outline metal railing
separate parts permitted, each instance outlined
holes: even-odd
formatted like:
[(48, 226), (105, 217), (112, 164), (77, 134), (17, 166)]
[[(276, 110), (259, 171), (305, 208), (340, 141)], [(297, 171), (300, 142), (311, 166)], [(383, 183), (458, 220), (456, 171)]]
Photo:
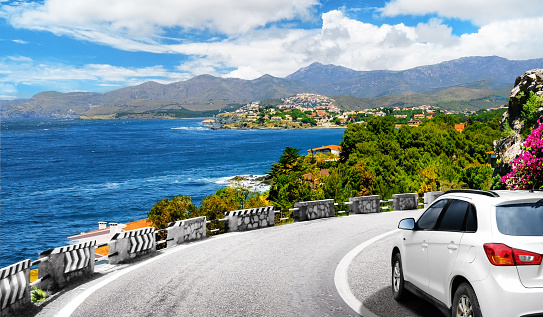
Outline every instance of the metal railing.
[(335, 216), (344, 216), (349, 214), (349, 206), (353, 203), (351, 202), (337, 202), (339, 203), (334, 203), (334, 206)]
[[(31, 287), (32, 287), (36, 286), (43, 281), (51, 277), (48, 273), (47, 275), (43, 276), (44, 277), (39, 278), (33, 282), (28, 285)], [(50, 258), (48, 257), (44, 257), (35, 261), (31, 262), (30, 267), (32, 267), (40, 264), (40, 263), (49, 261)]]
[[(380, 210), (383, 211), (389, 211), (393, 210), (393, 205), (392, 207), (393, 201), (393, 199), (390, 199), (386, 200), (380, 200)], [(382, 205), (385, 204), (385, 206)]]
[[(420, 209), (424, 208), (424, 197), (417, 197), (417, 209)], [(423, 202), (420, 202), (421, 201)]]
[(167, 247), (165, 244), (168, 241), (167, 236), (167, 229), (163, 229), (159, 230), (156, 230), (155, 233), (155, 241), (156, 249), (158, 250), (163, 249)]
[[(224, 218), (220, 219), (210, 220), (206, 221), (206, 230), (208, 235), (216, 235), (221, 233), (225, 233), (227, 230), (227, 226), (228, 218)], [(221, 228), (220, 224), (221, 223), (221, 221), (223, 223)]]
[(298, 208), (290, 208), (292, 209), (288, 209), (276, 210), (274, 211), (275, 215), (275, 225), (281, 225), (286, 224), (290, 222), (294, 219), (292, 216), (294, 211), (298, 211), (300, 209)]

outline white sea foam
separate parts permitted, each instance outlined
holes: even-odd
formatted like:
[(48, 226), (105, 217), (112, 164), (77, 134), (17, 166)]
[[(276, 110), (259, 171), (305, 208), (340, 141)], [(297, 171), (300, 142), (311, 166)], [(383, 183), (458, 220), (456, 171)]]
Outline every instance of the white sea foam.
[(182, 130), (193, 131), (197, 131), (210, 130), (209, 128), (203, 127), (175, 127), (170, 129), (175, 130)]
[(269, 190), (270, 186), (264, 183), (259, 179), (266, 175), (237, 175), (243, 180), (234, 180), (234, 177), (230, 178), (228, 185), (230, 187), (238, 187), (238, 186), (249, 189), (253, 191), (262, 192)]

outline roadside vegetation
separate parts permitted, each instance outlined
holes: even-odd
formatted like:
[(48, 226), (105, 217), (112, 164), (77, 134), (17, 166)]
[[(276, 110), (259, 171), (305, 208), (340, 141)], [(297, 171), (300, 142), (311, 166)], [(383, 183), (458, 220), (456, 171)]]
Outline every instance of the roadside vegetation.
[[(542, 98), (527, 95), (523, 114), (526, 119), (525, 130), (530, 131), (519, 157), (510, 163), (511, 171), (505, 175), (494, 175), (495, 171), (488, 163), (488, 153), (493, 150), (493, 141), (502, 138), (507, 129), (500, 128), (500, 121), (505, 110), (493, 111), (480, 110), (470, 116), (437, 114), (432, 119), (423, 119), (419, 126), (397, 125), (397, 119), (392, 115), (369, 117), (366, 123), (351, 123), (344, 132), (340, 155), (299, 155), (300, 149), (287, 147), (267, 175), (270, 188), (266, 193), (254, 192), (242, 187), (220, 189), (214, 194), (206, 197), (198, 208), (193, 204), (190, 196), (179, 196), (157, 202), (147, 215), (157, 229), (165, 228), (169, 222), (201, 216), (206, 216), (208, 220), (222, 219), (227, 211), (273, 205), (281, 210), (292, 208), (295, 202), (325, 199), (333, 199), (338, 202), (348, 201), (350, 197), (370, 195), (378, 195), (387, 200), (395, 193), (416, 192), (420, 195), (430, 191), (468, 188), (485, 190), (506, 188), (513, 189), (543, 189), (543, 126), (538, 119), (542, 116), (538, 109)], [(461, 120), (464, 124), (464, 130), (456, 129)], [(219, 225), (211, 222), (210, 230)]]
[[(228, 187), (217, 190), (215, 194), (206, 196), (199, 207), (193, 204), (191, 196), (176, 196), (171, 199), (165, 198), (155, 203), (147, 215), (149, 220), (151, 221), (156, 229), (162, 229), (167, 228), (168, 223), (180, 220), (203, 216), (206, 216), (207, 220), (216, 220), (224, 218), (224, 212), (247, 208), (254, 208), (268, 206), (272, 204), (267, 199), (267, 193), (260, 193), (241, 187), (234, 188)], [(216, 229), (220, 224), (213, 223), (208, 225), (208, 229)]]

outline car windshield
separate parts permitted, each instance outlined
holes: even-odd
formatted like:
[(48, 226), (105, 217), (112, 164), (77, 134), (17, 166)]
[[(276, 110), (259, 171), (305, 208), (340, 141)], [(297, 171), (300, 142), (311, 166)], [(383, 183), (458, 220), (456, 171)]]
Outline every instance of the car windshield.
[(543, 200), (532, 203), (522, 203), (497, 206), (496, 209), (496, 217), (498, 229), (502, 234), (516, 236), (543, 236)]

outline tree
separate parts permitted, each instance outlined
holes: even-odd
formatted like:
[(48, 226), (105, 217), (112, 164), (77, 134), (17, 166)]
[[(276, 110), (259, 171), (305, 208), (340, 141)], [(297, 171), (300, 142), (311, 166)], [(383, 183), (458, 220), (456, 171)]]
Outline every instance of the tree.
[(438, 189), (439, 185), (437, 181), (438, 177), (434, 166), (427, 166), (427, 167), (423, 169), (422, 167), (420, 170), (420, 175), (421, 181), (422, 183), (419, 191), (419, 195), (421, 195), (427, 192), (430, 192), (435, 191)]
[(311, 199), (311, 188), (309, 182), (306, 180), (301, 172), (294, 172), (276, 177), (270, 187), (269, 198), (273, 203), (273, 205), (279, 208), (284, 209), (292, 208), (294, 203), (309, 200)]
[(193, 204), (190, 196), (175, 196), (171, 201), (167, 198), (161, 200), (155, 204), (147, 214), (148, 219), (151, 221), (156, 229), (163, 229), (168, 227), (168, 223), (199, 216), (196, 206)]
[(486, 190), (490, 189), (491, 181), (493, 170), (491, 166), (487, 164), (471, 164), (465, 168), (462, 172), (459, 180), (467, 184), (468, 188), (482, 190)]
[(530, 91), (528, 98), (525, 103), (521, 112), (522, 116), (526, 118), (524, 125), (521, 131), (521, 134), (526, 135), (526, 132), (533, 128), (538, 121), (540, 117), (540, 113), (539, 108), (543, 106), (543, 97), (538, 96), (534, 92)]
[(390, 116), (386, 116), (384, 117), (375, 117), (372, 119), (368, 121), (367, 128), (369, 131), (375, 134), (392, 134), (394, 131), (395, 127), (395, 123), (394, 119)]
[(346, 201), (352, 197), (370, 195), (375, 183), (375, 176), (371, 171), (370, 172), (362, 161), (353, 166), (341, 165), (335, 168), (330, 168), (330, 176), (322, 176), (322, 190), (325, 199), (333, 199), (337, 201)]
[(278, 163), (273, 163), (269, 174), (272, 179), (280, 175), (288, 174), (290, 171), (297, 170), (297, 161), (298, 157), (300, 157), (299, 153), (300, 149), (290, 147), (286, 147), (279, 159)]
[(511, 172), (502, 177), (501, 181), (506, 184), (507, 189), (517, 190), (524, 189), (543, 189), (543, 124), (539, 120), (537, 121), (538, 127), (533, 129), (521, 147), (521, 152), (517, 158), (510, 162)]

